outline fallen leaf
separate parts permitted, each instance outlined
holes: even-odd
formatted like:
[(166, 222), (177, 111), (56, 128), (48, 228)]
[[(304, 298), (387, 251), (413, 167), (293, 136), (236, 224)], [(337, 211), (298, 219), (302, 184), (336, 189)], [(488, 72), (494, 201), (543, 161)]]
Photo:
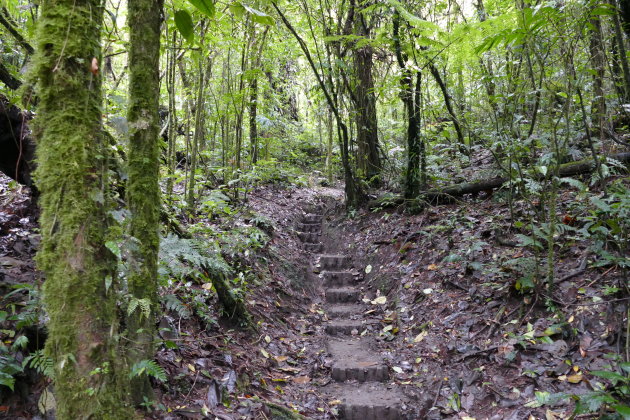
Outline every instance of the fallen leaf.
[(270, 357), (268, 352), (264, 349), (261, 348), (260, 350), (262, 354), (265, 358), (269, 358)]
[(418, 343), (422, 341), (428, 334), (428, 331), (422, 331), (415, 337), (413, 341), (414, 343)]
[(293, 378), (293, 381), (294, 383), (303, 384), (307, 383), (311, 381), (311, 378), (308, 376), (301, 376)]
[(372, 271), (372, 267), (371, 265), (367, 265), (365, 269), (365, 273), (368, 274)]
[(583, 378), (581, 373), (577, 374), (567, 376), (567, 381), (570, 383), (576, 384), (581, 382)]
[(427, 268), (428, 270), (433, 271), (437, 270), (439, 267), (435, 264), (429, 264)]
[(392, 367), (392, 369), (397, 373), (401, 374), (403, 373), (403, 369), (397, 366)]
[(371, 304), (375, 305), (378, 304), (383, 305), (381, 304), (386, 304), (387, 300), (387, 297), (385, 296), (380, 296), (371, 301)]

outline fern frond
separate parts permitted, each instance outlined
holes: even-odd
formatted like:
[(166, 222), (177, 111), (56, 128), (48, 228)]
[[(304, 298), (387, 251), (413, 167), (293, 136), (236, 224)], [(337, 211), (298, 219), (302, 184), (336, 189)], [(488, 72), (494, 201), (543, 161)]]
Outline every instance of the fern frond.
[(154, 378), (162, 382), (166, 382), (167, 378), (165, 370), (154, 361), (145, 359), (138, 362), (134, 364), (129, 375), (130, 378), (139, 377), (142, 375), (146, 375)]
[(38, 373), (42, 374), (47, 377), (52, 378), (54, 371), (54, 362), (52, 358), (46, 355), (45, 355), (44, 351), (40, 349), (32, 353), (24, 359), (23, 364), (22, 362), (23, 367), (29, 367), (35, 369)]
[(178, 297), (173, 294), (169, 294), (164, 297), (165, 304), (167, 311), (172, 311), (178, 314), (178, 316), (184, 319), (188, 319), (192, 316), (192, 312)]

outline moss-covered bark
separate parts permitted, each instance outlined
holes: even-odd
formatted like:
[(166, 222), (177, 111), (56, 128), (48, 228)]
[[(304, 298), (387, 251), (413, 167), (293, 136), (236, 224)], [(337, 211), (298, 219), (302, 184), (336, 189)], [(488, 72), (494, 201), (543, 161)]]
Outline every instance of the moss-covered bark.
[(101, 76), (97, 69), (101, 55), (100, 36), (103, 12), (100, 0), (44, 0), (41, 5), (36, 44), (36, 54), (30, 79), (36, 80), (39, 100), (38, 114), (35, 120), (35, 132), (38, 144), (36, 182), (40, 192), (42, 245), (37, 258), (39, 266), (45, 274), (44, 300), (50, 319), (48, 326), (49, 336), (45, 349), (54, 361), (54, 375), (58, 419), (128, 419), (134, 417), (128, 402), (127, 376), (119, 364), (117, 354), (118, 323), (114, 293), (109, 289), (115, 266), (114, 257), (104, 244), (108, 222), (105, 194), (107, 166), (107, 151), (101, 123)]
[[(137, 247), (131, 250), (130, 271), (128, 278), (129, 293), (136, 299), (148, 299), (151, 303), (151, 315), (155, 314), (157, 307), (157, 265), (159, 245), (160, 194), (158, 182), (159, 172), (159, 119), (158, 115), (159, 91), (160, 20), (163, 0), (128, 0), (128, 23), (130, 30), (129, 67), (129, 99), (128, 118), (130, 130), (128, 161), (128, 169), (127, 202), (131, 213), (130, 224), (130, 235), (136, 239)], [(144, 359), (152, 359), (154, 351), (155, 322), (152, 315), (148, 317), (137, 309), (127, 320), (127, 330), (129, 341), (129, 360), (132, 364)], [(133, 379), (133, 398), (136, 403), (142, 402), (142, 396), (151, 396), (151, 388), (147, 377)]]

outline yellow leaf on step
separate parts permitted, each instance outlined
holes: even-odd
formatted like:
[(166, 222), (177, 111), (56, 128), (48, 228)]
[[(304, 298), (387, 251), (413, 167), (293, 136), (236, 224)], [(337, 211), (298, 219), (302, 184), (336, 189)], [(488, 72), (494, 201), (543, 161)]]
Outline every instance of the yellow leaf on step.
[(387, 297), (385, 296), (380, 296), (371, 301), (371, 303), (375, 305), (379, 304), (381, 305), (386, 304), (387, 300)]

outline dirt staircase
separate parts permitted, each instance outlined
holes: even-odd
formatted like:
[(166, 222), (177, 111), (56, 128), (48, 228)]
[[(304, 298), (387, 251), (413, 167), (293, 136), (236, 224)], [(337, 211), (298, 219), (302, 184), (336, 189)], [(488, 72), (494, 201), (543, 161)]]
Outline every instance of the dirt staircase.
[(348, 420), (394, 420), (410, 418), (406, 413), (408, 403), (402, 391), (394, 384), (390, 382), (389, 368), (384, 362), (375, 339), (368, 334), (360, 334), (368, 329), (364, 313), (367, 309), (361, 301), (360, 279), (351, 272), (353, 264), (351, 256), (345, 255), (326, 254), (322, 240), (323, 214), (306, 214), (297, 227), (298, 233), (305, 249), (314, 254), (312, 269), (321, 281), (320, 287), (324, 289), (326, 312), (329, 320), (325, 328), (327, 336), (327, 350), (333, 361), (331, 372), (332, 381), (320, 390), (331, 400), (341, 400), (339, 413), (340, 418)]

